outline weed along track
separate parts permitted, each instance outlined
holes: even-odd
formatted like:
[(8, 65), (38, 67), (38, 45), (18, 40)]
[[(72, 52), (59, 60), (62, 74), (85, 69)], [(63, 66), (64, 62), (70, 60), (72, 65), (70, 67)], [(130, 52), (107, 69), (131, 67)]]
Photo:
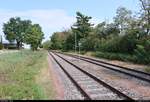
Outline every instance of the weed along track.
[(52, 57), (62, 69), (67, 76), (68, 76), (71, 81), (76, 87), (80, 92), (84, 98), (82, 99), (87, 100), (133, 100), (133, 98), (132, 98), (120, 91), (113, 87), (96, 77), (92, 74), (87, 71), (86, 71), (74, 64), (70, 61), (55, 53), (49, 52), (49, 53)]

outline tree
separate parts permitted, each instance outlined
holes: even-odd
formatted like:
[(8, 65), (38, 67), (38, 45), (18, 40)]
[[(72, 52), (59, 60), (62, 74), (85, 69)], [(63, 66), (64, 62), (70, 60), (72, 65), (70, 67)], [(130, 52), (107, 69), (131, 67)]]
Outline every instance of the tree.
[(42, 45), (45, 50), (47, 50), (51, 49), (51, 42), (52, 41), (49, 40), (45, 41)]
[(80, 49), (86, 51), (93, 51), (97, 49), (98, 47), (99, 41), (100, 41), (96, 34), (92, 33), (90, 33), (86, 38), (82, 38), (80, 41), (81, 44)]
[(107, 39), (110, 35), (117, 36), (118, 36), (120, 31), (119, 30), (119, 29), (114, 23), (106, 24), (106, 22), (101, 22), (103, 23), (99, 23), (94, 29), (94, 33), (100, 38), (98, 39), (104, 39), (102, 38)]
[(106, 38), (105, 27), (106, 29), (106, 22), (101, 22), (103, 23), (99, 23), (94, 29), (94, 33), (98, 36), (99, 39)]
[(64, 46), (64, 44), (66, 40), (69, 35), (69, 29), (68, 31), (66, 30), (61, 32), (56, 32), (51, 36), (52, 48), (56, 50), (58, 49), (62, 49)]
[(130, 21), (132, 18), (131, 14), (133, 13), (129, 10), (128, 10), (124, 7), (120, 7), (117, 9), (116, 16), (115, 18), (114, 16), (114, 21), (116, 25), (117, 25), (120, 30), (121, 31), (119, 32), (124, 34), (125, 30), (128, 26), (130, 22)]
[(146, 35), (149, 35), (150, 33), (150, 0), (139, 0), (141, 4), (142, 15), (141, 16), (143, 23), (143, 27), (144, 27), (146, 31)]
[(31, 24), (31, 21), (29, 20), (21, 20), (20, 17), (15, 17), (17, 18), (10, 18), (10, 20), (6, 23), (4, 23), (3, 27), (3, 31), (6, 36), (6, 38), (9, 42), (13, 42), (16, 41), (18, 49), (20, 49), (21, 46), (22, 48), (23, 38), (24, 40), (24, 35), (25, 35), (27, 30)]
[(77, 22), (71, 27), (74, 34), (75, 32), (77, 39), (77, 44), (78, 42), (81, 38), (84, 38), (88, 36), (91, 31), (93, 24), (92, 24), (88, 21), (90, 21), (91, 18), (92, 20), (92, 17), (86, 16), (82, 14), (79, 12), (76, 13), (77, 15), (76, 19), (77, 17)]
[(65, 32), (66, 37), (65, 35), (66, 38), (64, 40), (62, 46), (63, 44), (63, 48), (61, 48), (65, 51), (72, 50), (74, 49), (74, 37), (75, 37), (74, 33), (70, 30), (66, 31)]
[(33, 24), (35, 25), (31, 25), (30, 27), (27, 31), (24, 37), (24, 41), (28, 44), (30, 44), (31, 48), (33, 51), (37, 50), (37, 49), (41, 44), (42, 40), (44, 37), (44, 33), (43, 33), (41, 28), (39, 24)]
[(113, 23), (109, 24), (107, 24), (106, 27), (105, 32), (107, 36), (112, 35), (114, 36), (118, 36), (120, 32), (118, 27)]

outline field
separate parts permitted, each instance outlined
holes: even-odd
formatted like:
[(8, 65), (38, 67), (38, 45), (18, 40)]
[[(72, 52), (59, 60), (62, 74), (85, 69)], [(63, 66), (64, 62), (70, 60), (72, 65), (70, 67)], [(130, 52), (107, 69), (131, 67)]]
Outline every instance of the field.
[(27, 50), (20, 50), (22, 51), (11, 53), (5, 54), (1, 54), (0, 57), (0, 99), (19, 99), (23, 100), (30, 99), (53, 99), (55, 96), (55, 91), (52, 84), (51, 80), (51, 76), (48, 69), (47, 54), (47, 52), (45, 51), (39, 51), (35, 52)]

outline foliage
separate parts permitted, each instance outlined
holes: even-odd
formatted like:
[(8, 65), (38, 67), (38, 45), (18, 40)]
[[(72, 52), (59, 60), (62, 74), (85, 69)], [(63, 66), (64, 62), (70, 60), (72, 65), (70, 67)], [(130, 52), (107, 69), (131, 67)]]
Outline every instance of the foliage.
[(113, 38), (112, 38), (109, 40), (102, 39), (99, 45), (99, 49), (97, 50), (102, 51), (113, 52), (117, 52), (118, 50), (119, 49), (120, 49), (119, 43), (120, 45), (119, 41), (120, 43), (121, 38), (117, 37)]
[(42, 45), (45, 50), (47, 50), (51, 49), (51, 41), (47, 40), (48, 41), (45, 41)]
[(106, 22), (101, 22), (103, 23), (100, 23), (95, 27), (93, 31), (97, 36), (99, 39), (108, 39), (106, 38), (113, 35), (114, 36), (118, 36), (120, 31), (119, 30), (117, 26), (113, 23), (109, 24), (106, 24)]
[[(107, 52), (104, 54), (98, 54), (101, 56), (111, 59), (116, 59), (126, 61), (131, 61), (137, 63), (143, 63), (148, 64), (149, 59), (150, 45), (150, 36), (148, 32), (149, 30), (149, 15), (147, 15), (149, 12), (149, 5), (148, 7), (149, 2), (146, 0), (140, 0), (141, 3), (143, 8), (142, 9), (142, 14), (138, 17), (132, 14), (132, 11), (124, 7), (119, 7), (116, 12), (116, 15), (113, 22), (109, 23), (106, 21), (104, 21), (98, 24), (94, 27), (93, 26), (90, 22), (91, 18), (93, 17), (86, 16), (79, 12), (76, 13), (77, 15), (76, 19), (78, 20), (76, 22), (67, 33), (66, 35), (64, 32), (58, 32), (53, 34), (51, 38), (52, 45), (52, 49), (53, 49), (65, 51), (75, 50), (73, 49), (79, 50), (79, 49), (84, 52), (90, 51)], [(138, 46), (143, 46), (143, 48)]]
[(131, 18), (133, 18), (131, 16), (132, 12), (129, 10), (128, 10), (124, 7), (119, 7), (116, 12), (116, 17), (114, 17), (114, 21), (116, 25), (117, 25), (120, 30), (121, 33), (123, 33), (126, 28), (127, 28)]
[(117, 53), (103, 52), (96, 52), (92, 55), (99, 58), (104, 58), (114, 60), (128, 61), (133, 61), (131, 62), (136, 61), (136, 57), (132, 55), (128, 54)]
[(89, 22), (92, 17), (86, 16), (79, 12), (76, 13), (77, 15), (76, 19), (77, 17), (77, 22), (71, 27), (74, 34), (76, 34), (77, 41), (77, 45), (79, 41), (81, 41), (79, 40), (88, 36), (92, 29), (92, 27), (93, 25)]
[(59, 49), (63, 49), (67, 46), (69, 45), (64, 46), (64, 43), (67, 41), (69, 41), (68, 36), (70, 36), (71, 32), (66, 30), (67, 31), (59, 32), (55, 32), (51, 37), (51, 41), (52, 45), (51, 43), (51, 48), (56, 50)]
[(0, 42), (0, 50), (4, 49), (3, 48), (3, 46)]
[(6, 39), (10, 41), (11, 42), (12, 42), (16, 41), (17, 43), (18, 50), (21, 46), (22, 48), (22, 44), (24, 40), (24, 36), (25, 36), (27, 30), (31, 24), (31, 21), (29, 20), (22, 20), (18, 17), (14, 18), (10, 18), (10, 20), (6, 23), (4, 23), (3, 27), (3, 31), (6, 36)]
[(35, 25), (31, 25), (29, 29), (28, 28), (27, 32), (24, 37), (24, 41), (28, 44), (30, 44), (32, 50), (38, 50), (36, 49), (40, 46), (44, 35), (41, 28), (39, 24), (33, 24)]
[(66, 51), (70, 50), (74, 50), (75, 48), (75, 34), (73, 34), (73, 33), (69, 31), (68, 34), (68, 35), (66, 39), (63, 44), (63, 49), (62, 50)]
[(30, 44), (31, 45), (31, 49), (34, 50), (38, 50), (36, 49), (40, 46), (44, 35), (41, 28), (39, 24), (33, 24), (32, 26), (32, 22), (29, 20), (21, 20), (21, 18), (19, 17), (15, 17), (17, 18), (10, 18), (10, 20), (6, 23), (4, 23), (3, 27), (3, 31), (6, 36), (6, 39), (10, 42), (16, 42), (17, 44), (18, 49), (20, 49), (20, 46), (21, 48), (23, 44), (22, 43)]
[(135, 49), (135, 53), (138, 60), (136, 61), (139, 63), (149, 64), (150, 60), (150, 52), (148, 52), (143, 48), (145, 47), (141, 45), (137, 45), (137, 49)]
[(99, 42), (100, 41), (95, 34), (90, 34), (88, 37), (84, 38), (83, 37), (80, 41), (81, 44), (80, 49), (84, 51), (95, 51), (93, 50), (97, 49)]
[(150, 67), (146, 67), (148, 68), (145, 68), (145, 71), (149, 73), (150, 73)]
[(144, 30), (146, 34), (146, 35), (150, 35), (150, 0), (139, 0), (141, 5), (141, 12), (140, 10), (141, 15), (141, 17), (140, 15), (141, 20), (140, 24)]

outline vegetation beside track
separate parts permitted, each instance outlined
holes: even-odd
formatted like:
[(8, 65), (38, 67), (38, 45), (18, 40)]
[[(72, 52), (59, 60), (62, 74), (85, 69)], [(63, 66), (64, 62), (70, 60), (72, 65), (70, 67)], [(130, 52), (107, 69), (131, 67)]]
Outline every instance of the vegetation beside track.
[(55, 92), (51, 82), (50, 74), (48, 71), (47, 53), (46, 51), (39, 51), (35, 52), (27, 50), (20, 50), (22, 51), (6, 54), (1, 54), (0, 57), (0, 99), (19, 99), (23, 100), (30, 99), (51, 99), (55, 97)]
[(146, 67), (148, 68), (145, 68), (145, 71), (150, 73), (150, 67)]
[[(141, 13), (138, 14), (138, 15), (127, 8), (123, 7), (118, 7), (118, 8), (114, 17), (112, 22), (103, 21), (94, 26), (94, 24), (90, 22), (92, 18), (93, 17), (85, 15), (80, 12), (76, 12), (76, 21), (69, 29), (61, 31), (62, 32), (54, 32), (50, 39), (44, 43), (43, 44), (43, 48), (47, 49), (67, 51), (71, 51), (74, 50), (79, 51), (79, 49), (81, 53), (88, 52), (90, 51), (94, 53), (94, 56), (101, 58), (104, 58), (114, 60), (118, 60), (136, 63), (149, 65), (150, 63), (150, 18), (150, 14), (147, 13), (150, 12), (149, 6), (146, 6), (150, 4), (149, 0), (139, 0), (140, 7), (140, 11), (136, 11)], [(143, 8), (147, 8), (148, 9), (143, 9)]]

